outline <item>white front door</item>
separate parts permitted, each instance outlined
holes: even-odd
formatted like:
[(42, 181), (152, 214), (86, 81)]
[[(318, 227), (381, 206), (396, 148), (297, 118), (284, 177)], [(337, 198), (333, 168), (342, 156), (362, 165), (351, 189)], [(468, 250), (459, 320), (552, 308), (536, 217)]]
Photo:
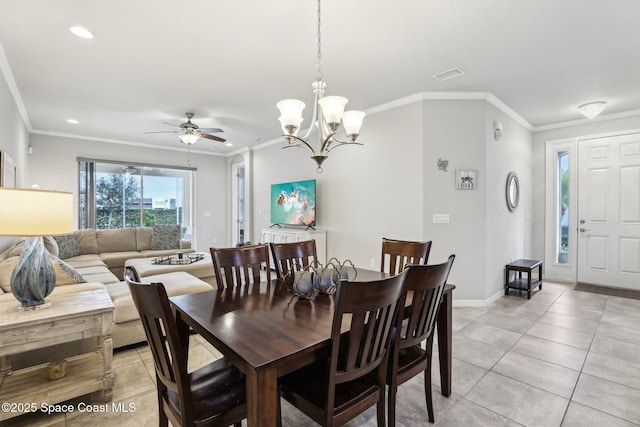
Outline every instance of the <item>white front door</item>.
[(579, 163), (578, 196), (578, 261), (577, 282), (640, 290), (640, 133), (593, 139), (578, 140)]

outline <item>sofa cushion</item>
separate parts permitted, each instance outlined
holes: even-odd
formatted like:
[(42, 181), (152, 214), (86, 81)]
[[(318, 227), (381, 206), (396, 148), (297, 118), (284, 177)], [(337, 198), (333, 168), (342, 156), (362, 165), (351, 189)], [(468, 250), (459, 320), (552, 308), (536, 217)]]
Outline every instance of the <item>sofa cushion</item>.
[(96, 234), (96, 230), (92, 228), (78, 230), (73, 233), (79, 246), (80, 250), (80, 254), (95, 254), (99, 253), (99, 248)]
[(181, 227), (179, 224), (171, 225), (157, 224), (153, 226), (151, 241), (151, 249), (156, 250), (178, 249), (180, 240), (180, 231)]
[(113, 252), (101, 253), (100, 256), (102, 260), (106, 265), (110, 269), (114, 268), (123, 267), (127, 259), (135, 258), (139, 258), (140, 254), (136, 251), (124, 251), (120, 252)]
[(136, 230), (137, 249), (138, 251), (149, 250), (151, 249), (152, 227), (141, 227)]
[(80, 255), (80, 248), (77, 241), (73, 235), (64, 235), (62, 236), (57, 236), (53, 237), (53, 238), (57, 245), (58, 249), (58, 257), (62, 259), (66, 259)]
[[(56, 286), (71, 285), (71, 284), (86, 283), (87, 281), (77, 270), (57, 257), (51, 256), (51, 260), (56, 276)], [(11, 292), (11, 287), (10, 282), (13, 271), (19, 259), (19, 256), (13, 256), (0, 263), (0, 287), (6, 292)]]
[[(211, 291), (212, 287), (207, 283), (184, 272), (174, 272), (154, 276), (150, 276), (143, 279), (144, 283), (159, 282), (163, 283), (169, 297), (173, 296), (206, 291)], [(139, 319), (139, 315), (132, 298), (126, 281), (114, 284), (107, 285), (106, 288), (114, 304), (114, 322), (117, 324)]]
[[(19, 256), (24, 248), (26, 239), (23, 238), (12, 246), (5, 250), (0, 256), (0, 262), (14, 256)], [(57, 243), (53, 237), (49, 236), (44, 236), (43, 239), (45, 249), (52, 255), (58, 256), (59, 251)]]
[(98, 254), (84, 254), (86, 255), (81, 255), (64, 260), (75, 268), (89, 267), (96, 266), (101, 266), (106, 268), (106, 264), (102, 260)]
[(96, 235), (100, 254), (108, 252), (137, 251), (136, 232), (136, 228), (126, 228), (124, 229), (111, 229), (97, 230)]
[(90, 282), (99, 282), (107, 285), (115, 283), (119, 283), (120, 279), (108, 269), (104, 267), (98, 269), (94, 267), (90, 268), (93, 270), (88, 272), (82, 269), (80, 271), (85, 279)]

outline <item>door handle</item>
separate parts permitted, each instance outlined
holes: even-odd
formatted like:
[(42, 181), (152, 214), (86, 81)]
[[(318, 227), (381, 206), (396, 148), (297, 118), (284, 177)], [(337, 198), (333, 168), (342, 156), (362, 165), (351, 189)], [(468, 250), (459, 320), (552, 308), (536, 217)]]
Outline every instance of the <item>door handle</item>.
[(579, 231), (582, 232), (589, 231), (589, 230), (584, 228), (580, 228)]

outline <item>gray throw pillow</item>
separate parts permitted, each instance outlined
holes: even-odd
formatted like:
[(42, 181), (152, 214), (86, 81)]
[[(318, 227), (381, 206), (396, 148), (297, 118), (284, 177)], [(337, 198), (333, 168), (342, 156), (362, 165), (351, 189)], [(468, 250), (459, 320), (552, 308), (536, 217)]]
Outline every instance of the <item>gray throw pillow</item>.
[(54, 236), (55, 241), (57, 242), (58, 248), (58, 258), (64, 259), (80, 255), (80, 251), (78, 243), (73, 235), (64, 235), (62, 236)]
[(160, 250), (179, 249), (180, 233), (181, 226), (179, 224), (171, 225), (161, 225), (157, 224), (153, 226), (151, 241), (151, 250)]

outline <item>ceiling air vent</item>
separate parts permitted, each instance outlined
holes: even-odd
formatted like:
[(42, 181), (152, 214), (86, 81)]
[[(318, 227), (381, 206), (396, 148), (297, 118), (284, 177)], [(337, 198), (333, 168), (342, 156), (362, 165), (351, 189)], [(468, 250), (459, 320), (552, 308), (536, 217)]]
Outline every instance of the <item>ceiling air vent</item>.
[(464, 74), (464, 73), (461, 69), (457, 68), (454, 68), (449, 70), (433, 75), (433, 78), (439, 81), (443, 81), (455, 78), (460, 76)]

